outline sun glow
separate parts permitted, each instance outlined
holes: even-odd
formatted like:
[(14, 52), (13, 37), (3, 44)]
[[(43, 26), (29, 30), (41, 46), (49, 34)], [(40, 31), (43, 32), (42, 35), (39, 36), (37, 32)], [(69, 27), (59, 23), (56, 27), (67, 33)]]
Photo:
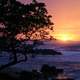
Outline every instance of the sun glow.
[(55, 37), (58, 39), (64, 41), (74, 40), (73, 36), (69, 34), (59, 34)]

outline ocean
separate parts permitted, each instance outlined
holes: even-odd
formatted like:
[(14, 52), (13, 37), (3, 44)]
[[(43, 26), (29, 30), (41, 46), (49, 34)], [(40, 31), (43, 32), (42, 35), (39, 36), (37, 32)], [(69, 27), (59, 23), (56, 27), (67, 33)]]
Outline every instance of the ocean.
[[(47, 48), (54, 49), (58, 51), (62, 52), (62, 55), (36, 55), (33, 59), (29, 54), (28, 57), (28, 61), (24, 62), (22, 62), (13, 66), (9, 67), (15, 71), (18, 71), (19, 72), (23, 70), (28, 70), (37, 69), (39, 71), (41, 68), (43, 64), (48, 64), (50, 66), (56, 66), (58, 68), (64, 69), (65, 74), (68, 76), (70, 76), (74, 78), (74, 80), (80, 80), (80, 53), (79, 49), (77, 50), (69, 50), (71, 49), (67, 50), (64, 46), (63, 49), (61, 45), (59, 46), (58, 44), (55, 48), (55, 46), (51, 44), (49, 45), (48, 43), (47, 45), (43, 45), (38, 47), (39, 48), (44, 48), (42, 49)], [(4, 63), (8, 62), (8, 58), (6, 57), (8, 57), (6, 53), (4, 52), (3, 56), (4, 54), (5, 56), (4, 57), (0, 57), (0, 64), (6, 64)]]
[(56, 56), (51, 55), (47, 55), (43, 56), (44, 55), (38, 55), (33, 58), (29, 58), (27, 62), (23, 62), (13, 66), (12, 65), (13, 70), (14, 68), (18, 70), (19, 72), (19, 69), (24, 70), (29, 70), (29, 71), (33, 69), (37, 69), (39, 72), (43, 64), (48, 64), (50, 66), (56, 66), (57, 68), (64, 69), (64, 72), (66, 75), (74, 78), (74, 80), (80, 80), (80, 52), (76, 52), (75, 50), (75, 52), (71, 51), (67, 51), (69, 52), (65, 51), (64, 50), (63, 55), (54, 55)]

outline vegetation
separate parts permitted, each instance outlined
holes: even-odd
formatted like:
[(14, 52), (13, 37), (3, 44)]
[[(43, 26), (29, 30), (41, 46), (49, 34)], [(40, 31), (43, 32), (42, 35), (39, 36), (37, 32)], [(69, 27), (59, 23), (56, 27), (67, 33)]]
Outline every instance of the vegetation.
[(45, 3), (40, 3), (35, 0), (31, 0), (33, 1), (29, 4), (27, 4), (25, 5), (15, 0), (0, 0), (0, 51), (7, 49), (5, 50), (11, 50), (11, 55), (13, 55), (12, 60), (13, 58), (13, 61), (7, 64), (0, 67), (0, 71), (1, 70), (7, 67), (18, 63), (22, 61), (26, 61), (27, 60), (27, 56), (26, 55), (25, 50), (22, 52), (25, 56), (25, 60), (22, 60), (18, 61), (17, 59), (18, 55), (17, 57), (17, 52), (15, 48), (16, 48), (17, 44), (20, 44), (21, 42), (19, 38), (18, 40), (18, 35), (21, 34), (26, 35), (25, 38), (26, 39), (28, 40), (32, 38), (31, 37), (35, 32), (36, 34), (35, 33), (36, 37), (38, 32), (39, 32), (41, 37), (42, 38), (46, 37), (43, 35), (47, 35), (49, 33), (44, 30), (49, 29), (53, 30), (53, 27), (50, 26), (53, 25), (53, 24), (50, 19), (51, 17), (52, 16), (48, 15), (48, 12), (45, 6)]
[[(31, 80), (73, 80), (75, 79), (67, 75), (69, 74), (64, 75), (66, 74), (65, 73), (64, 69), (55, 67), (56, 66), (50, 66), (47, 64), (43, 64), (40, 70), (39, 71), (35, 69), (34, 69), (30, 71), (24, 71), (24, 70), (19, 73), (15, 74), (19, 76), (14, 77), (9, 74), (11, 73), (6, 74), (2, 73), (4, 74), (0, 73), (0, 77), (2, 77), (0, 79), (2, 80), (6, 80), (6, 78), (9, 80), (28, 80), (26, 79)], [(4, 76), (5, 76), (5, 77), (4, 78)]]

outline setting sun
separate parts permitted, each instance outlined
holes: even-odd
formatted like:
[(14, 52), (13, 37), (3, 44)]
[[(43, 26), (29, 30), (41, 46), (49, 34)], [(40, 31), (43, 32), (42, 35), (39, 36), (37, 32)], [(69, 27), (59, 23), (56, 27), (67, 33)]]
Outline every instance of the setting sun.
[(58, 39), (64, 41), (74, 40), (73, 36), (69, 34), (59, 34), (55, 37)]

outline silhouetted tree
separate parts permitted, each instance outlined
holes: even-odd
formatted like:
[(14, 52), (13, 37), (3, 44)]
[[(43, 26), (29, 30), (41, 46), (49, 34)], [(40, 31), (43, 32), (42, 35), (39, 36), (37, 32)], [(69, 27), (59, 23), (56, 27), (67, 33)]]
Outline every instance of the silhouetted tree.
[[(16, 45), (16, 43), (19, 41), (16, 39), (16, 35), (18, 34), (21, 34), (22, 33), (26, 35), (26, 39), (30, 39), (30, 38), (32, 35), (34, 33), (41, 28), (51, 28), (50, 25), (54, 25), (53, 24), (50, 19), (51, 17), (52, 16), (48, 15), (48, 12), (45, 6), (45, 3), (39, 3), (35, 0), (31, 0), (33, 1), (29, 4), (27, 4), (25, 5), (15, 0), (0, 0), (0, 23), (6, 26), (3, 28), (4, 27), (0, 27), (1, 30), (1, 28), (4, 29), (0, 32), (4, 34), (1, 37), (0, 35), (0, 43), (1, 45), (1, 40), (3, 39), (7, 39), (3, 41), (2, 40), (2, 45), (4, 45), (3, 47), (5, 47), (5, 45), (9, 45), (7, 46), (10, 47), (11, 47), (13, 58), (13, 62), (12, 62), (1, 67), (0, 70), (11, 65), (15, 64), (19, 62), (20, 62), (22, 61), (17, 61), (17, 57), (16, 53), (17, 54), (15, 49)], [(0, 46), (1, 49), (2, 47), (2, 46)], [(29, 34), (30, 31), (30, 36)], [(4, 35), (4, 38), (3, 36)]]

